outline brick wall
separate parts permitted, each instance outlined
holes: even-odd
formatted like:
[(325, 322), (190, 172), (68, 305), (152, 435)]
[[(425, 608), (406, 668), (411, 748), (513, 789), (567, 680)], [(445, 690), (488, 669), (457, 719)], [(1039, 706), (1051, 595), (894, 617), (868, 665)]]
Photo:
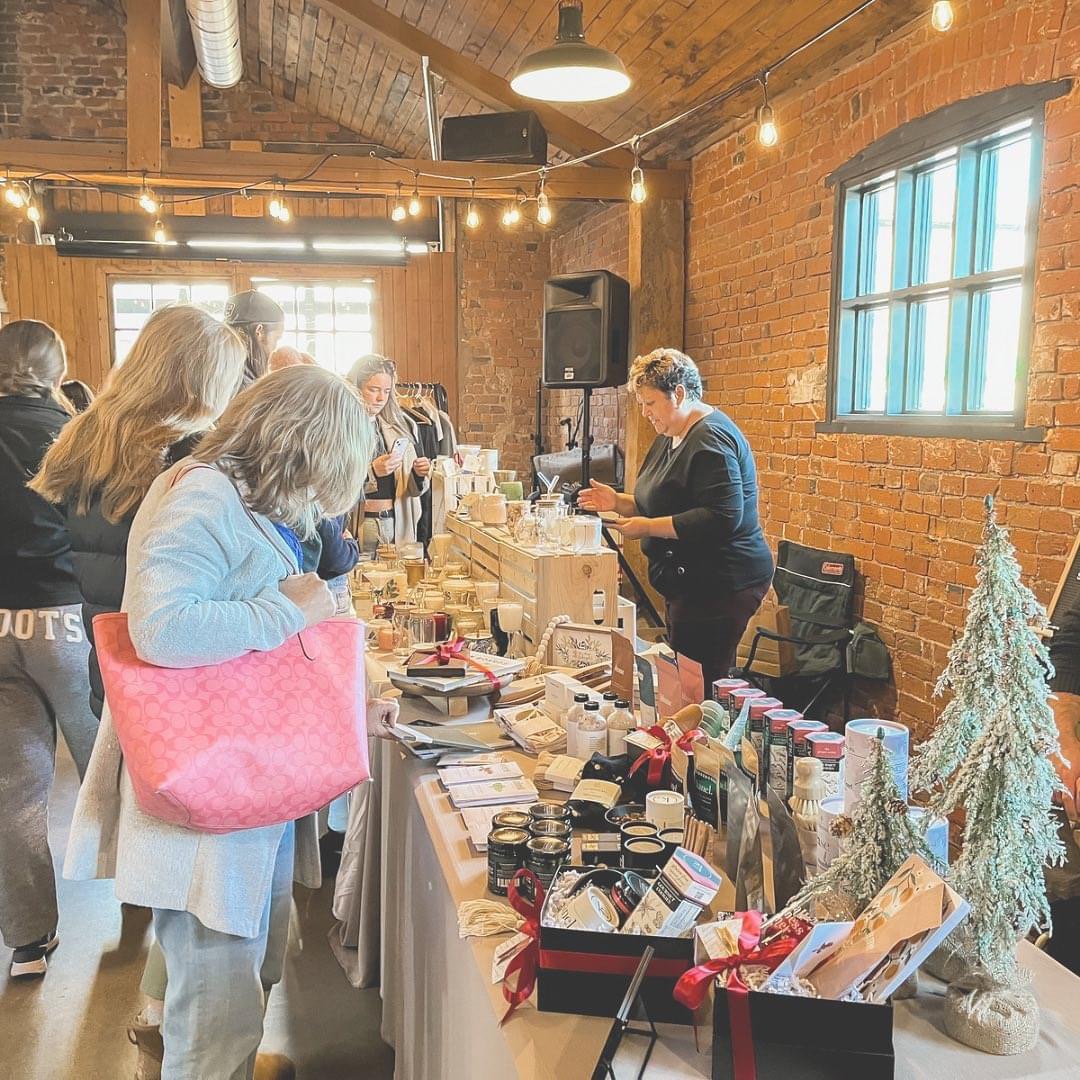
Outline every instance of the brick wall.
[[(605, 268), (625, 278), (628, 273), (628, 212), (625, 204), (616, 204), (598, 210), (564, 232), (553, 235), (551, 239), (551, 276)], [(625, 388), (596, 390), (592, 397), (592, 429), (595, 442), (624, 443), (626, 397)], [(582, 399), (580, 390), (544, 390), (544, 437), (546, 450), (562, 450), (566, 444), (566, 428), (559, 423), (564, 418), (571, 419), (576, 430)]]
[(782, 144), (772, 153), (759, 148), (750, 129), (738, 131), (695, 159), (689, 230), (687, 348), (703, 366), (710, 400), (728, 410), (750, 438), (761, 472), (763, 516), (770, 536), (853, 553), (865, 578), (864, 616), (879, 627), (894, 657), (895, 687), (871, 706), (925, 730), (940, 709), (930, 693), (966, 611), (980, 534), (983, 496), (993, 492), (1019, 552), (1025, 580), (1047, 601), (1080, 521), (1080, 406), (1080, 200), (1076, 162), (1080, 160), (1080, 89), (1048, 104), (1027, 422), (1050, 428), (1046, 444), (815, 434), (815, 421), (824, 419), (833, 197), (824, 177), (862, 148), (900, 124), (959, 99), (1013, 84), (1080, 75), (1080, 5), (1063, 0), (974, 0), (956, 5), (956, 26), (945, 36), (932, 32), (926, 19), (882, 42), (872, 54), (807, 89), (776, 101)]
[(459, 385), (459, 439), (499, 449), (502, 467), (519, 470), (519, 478), (529, 487), (541, 349), (541, 320), (543, 283), (550, 274), (548, 237), (535, 226), (523, 222), (511, 232), (498, 225), (494, 210), (486, 211), (484, 224), (473, 233), (459, 226), (457, 256), (459, 296), (461, 308), (458, 381)]

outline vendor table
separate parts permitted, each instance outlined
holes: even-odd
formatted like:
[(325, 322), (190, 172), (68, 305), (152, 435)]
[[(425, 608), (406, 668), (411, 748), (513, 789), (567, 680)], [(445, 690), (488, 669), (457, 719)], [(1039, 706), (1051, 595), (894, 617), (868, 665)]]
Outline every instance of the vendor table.
[[(396, 1051), (396, 1080), (549, 1080), (588, 1080), (611, 1025), (607, 1019), (537, 1011), (530, 1001), (503, 1026), (498, 1024), (506, 1009), (500, 986), (490, 983), (492, 953), (499, 938), (459, 939), (456, 911), (461, 900), (486, 897), (486, 858), (473, 853), (459, 814), (453, 809), (432, 768), (386, 740), (378, 745), (374, 769), (381, 844), (380, 934), (383, 1037)], [(1036, 1050), (1017, 1057), (992, 1057), (959, 1045), (943, 1033), (940, 1000), (928, 992), (896, 1004), (894, 1035), (897, 1080), (1075, 1080), (1080, 1073), (1080, 980), (1026, 942), (1021, 947), (1022, 964), (1031, 970), (1042, 1011), (1042, 1032)], [(665, 1026), (646, 1073), (647, 1080), (709, 1077), (709, 1054), (696, 1052), (691, 1029)], [(627, 1036), (615, 1064), (618, 1078), (635, 1076), (645, 1040)], [(527, 774), (532, 772), (533, 759), (515, 754)], [(375, 902), (366, 891), (361, 903)]]

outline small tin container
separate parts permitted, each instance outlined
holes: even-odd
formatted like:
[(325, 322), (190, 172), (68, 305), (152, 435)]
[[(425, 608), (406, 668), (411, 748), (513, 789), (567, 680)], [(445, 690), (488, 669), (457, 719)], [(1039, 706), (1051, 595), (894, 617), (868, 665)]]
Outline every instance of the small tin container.
[(650, 837), (635, 837), (628, 840), (623, 844), (623, 868), (638, 869), (657, 869), (663, 861), (665, 856), (665, 844), (656, 836)]
[(553, 820), (570, 822), (571, 814), (570, 809), (564, 804), (547, 801), (541, 801), (530, 806), (528, 810), (529, 815), (534, 821), (541, 820)]
[(628, 841), (639, 838), (651, 838), (656, 837), (659, 830), (656, 824), (649, 821), (642, 820), (628, 822), (620, 828), (620, 850), (625, 851), (625, 847)]
[(658, 835), (659, 840), (664, 844), (665, 850), (664, 856), (665, 862), (675, 854), (676, 849), (684, 844), (684, 830), (680, 827), (674, 827), (661, 830)]
[(569, 841), (572, 831), (569, 822), (552, 819), (539, 819), (531, 821), (528, 827), (530, 834), (535, 837), (546, 836)]
[(491, 893), (501, 896), (506, 896), (510, 882), (517, 870), (524, 865), (526, 847), (530, 840), (529, 834), (524, 829), (495, 828), (489, 833), (487, 845), (488, 873), (488, 888)]
[(570, 856), (571, 846), (566, 840), (553, 837), (534, 837), (527, 841), (524, 865), (537, 876), (545, 890), (549, 888), (561, 864), (568, 860)]
[(528, 830), (533, 820), (527, 812), (507, 810), (498, 813), (492, 819), (492, 828), (507, 828)]

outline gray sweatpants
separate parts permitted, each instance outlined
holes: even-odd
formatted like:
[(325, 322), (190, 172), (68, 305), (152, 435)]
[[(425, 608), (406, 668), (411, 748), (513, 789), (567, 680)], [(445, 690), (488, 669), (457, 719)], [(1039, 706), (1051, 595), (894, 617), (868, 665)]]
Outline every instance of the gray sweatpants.
[(58, 919), (53, 861), (48, 844), (48, 800), (54, 773), (57, 727), (62, 734), (82, 779), (92, 751), (98, 724), (89, 706), (88, 649), (79, 604), (48, 609), (14, 610), (0, 608), (0, 849), (0, 934), (11, 949), (28, 944), (55, 930)]

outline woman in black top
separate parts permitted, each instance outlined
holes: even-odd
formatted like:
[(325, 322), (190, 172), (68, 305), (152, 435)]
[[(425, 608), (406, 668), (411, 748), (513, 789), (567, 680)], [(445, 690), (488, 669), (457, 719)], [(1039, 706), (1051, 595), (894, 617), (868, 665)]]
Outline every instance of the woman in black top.
[(586, 509), (617, 512), (621, 517), (611, 523), (626, 539), (639, 539), (648, 561), (650, 583), (665, 597), (670, 645), (678, 652), (702, 663), (707, 689), (715, 679), (726, 676), (734, 662), (739, 640), (770, 586), (774, 565), (758, 516), (755, 463), (747, 441), (729, 416), (702, 401), (702, 380), (694, 361), (675, 349), (662, 348), (634, 360), (628, 384), (658, 436), (643, 461), (633, 493), (620, 493), (598, 482), (579, 494), (579, 505)]

